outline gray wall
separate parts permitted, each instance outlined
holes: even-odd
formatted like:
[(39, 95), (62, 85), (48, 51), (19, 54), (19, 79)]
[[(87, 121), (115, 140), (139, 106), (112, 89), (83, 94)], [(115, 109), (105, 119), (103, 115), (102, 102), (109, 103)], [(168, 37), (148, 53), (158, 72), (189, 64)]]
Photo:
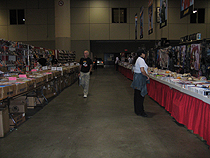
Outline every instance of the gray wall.
[[(170, 40), (178, 40), (183, 36), (198, 32), (202, 32), (202, 38), (206, 38), (210, 37), (210, 14), (209, 10), (210, 6), (210, 0), (195, 0), (195, 8), (206, 8), (205, 24), (190, 24), (190, 16), (180, 19), (180, 0), (168, 0), (168, 25), (160, 30), (158, 22), (156, 24), (155, 8), (159, 6), (160, 0), (154, 0), (154, 17), (153, 21), (154, 31), (151, 35), (148, 35), (148, 17), (147, 13), (148, 7), (147, 8), (148, 0), (75, 0), (71, 0), (70, 7), (71, 50), (76, 51), (78, 60), (83, 55), (83, 51), (86, 49), (90, 50), (90, 41), (94, 40), (129, 40), (133, 41), (135, 37), (134, 26), (135, 28), (134, 17), (136, 12), (138, 15), (138, 41), (139, 39), (139, 15), (140, 7), (144, 6), (145, 11), (144, 18), (144, 38), (141, 40), (159, 40), (162, 38), (166, 38)], [(55, 10), (56, 0), (1, 0), (0, 11), (0, 38), (8, 40), (18, 41), (46, 48), (55, 49)], [(26, 19), (26, 25), (9, 25), (9, 9), (25, 9)], [(123, 24), (111, 24), (111, 10), (115, 7), (127, 8), (127, 23)], [(98, 52), (94, 49), (94, 55)], [(100, 52), (100, 56), (103, 57), (103, 53)]]
[[(54, 0), (1, 0), (0, 9), (0, 38), (7, 40), (16, 41), (21, 41), (27, 44), (33, 44), (36, 46), (44, 47), (45, 48), (54, 49), (55, 45), (55, 23)], [(11, 9), (25, 9), (25, 16), (26, 20), (25, 25), (10, 25), (9, 16), (9, 10)]]
[[(205, 16), (205, 24), (190, 24), (190, 16), (185, 17), (180, 20), (180, 0), (168, 0), (168, 22), (167, 26), (161, 29), (160, 28), (158, 23), (156, 23), (156, 7), (160, 7), (160, 0), (154, 1), (153, 9), (154, 13), (153, 12), (154, 17), (153, 22), (154, 32), (150, 35), (148, 35), (148, 17), (147, 13), (148, 9), (147, 5), (149, 0), (139, 1), (141, 0), (104, 0), (100, 1), (94, 0), (71, 0), (71, 35), (72, 47), (78, 52), (82, 52), (83, 47), (76, 48), (76, 43), (82, 41), (84, 45), (89, 45), (89, 41), (96, 40), (131, 40), (131, 41), (135, 39), (135, 30), (134, 32), (135, 25), (134, 16), (136, 12), (138, 15), (138, 39), (140, 41), (139, 32), (139, 17), (140, 7), (144, 5), (144, 38), (140, 40), (144, 40), (159, 40), (162, 38), (166, 38), (170, 40), (179, 40), (183, 36), (198, 32), (201, 32), (202, 38), (206, 38), (210, 37), (210, 14), (209, 10), (210, 6), (210, 0), (203, 0), (195, 1), (195, 8), (205, 8), (206, 15)], [(112, 24), (111, 20), (111, 12), (113, 7), (122, 8), (127, 8), (127, 24)], [(97, 50), (92, 48), (93, 53), (100, 57), (103, 57), (103, 53), (100, 52), (102, 48)]]

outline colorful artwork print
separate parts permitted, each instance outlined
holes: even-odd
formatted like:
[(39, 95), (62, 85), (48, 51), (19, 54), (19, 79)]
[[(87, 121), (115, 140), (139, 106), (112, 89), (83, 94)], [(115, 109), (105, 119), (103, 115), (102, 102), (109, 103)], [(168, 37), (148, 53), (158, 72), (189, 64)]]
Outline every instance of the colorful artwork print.
[(144, 38), (143, 37), (143, 13), (144, 7), (141, 7), (140, 12), (140, 39)]
[(200, 44), (191, 44), (191, 50), (190, 61), (191, 69), (199, 70), (200, 68)]
[(186, 63), (185, 63), (186, 49), (186, 45), (182, 45), (184, 46), (180, 46), (180, 67), (181, 65), (184, 69)]
[(153, 0), (149, 0), (148, 7), (148, 34), (151, 35), (149, 34), (153, 33)]

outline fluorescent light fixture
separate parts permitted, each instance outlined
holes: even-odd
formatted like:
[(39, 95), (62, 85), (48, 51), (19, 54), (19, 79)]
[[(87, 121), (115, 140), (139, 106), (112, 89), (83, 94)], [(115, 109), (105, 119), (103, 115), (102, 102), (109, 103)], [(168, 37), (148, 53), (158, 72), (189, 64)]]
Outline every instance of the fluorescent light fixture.
[(197, 13), (197, 10), (194, 10), (193, 13)]

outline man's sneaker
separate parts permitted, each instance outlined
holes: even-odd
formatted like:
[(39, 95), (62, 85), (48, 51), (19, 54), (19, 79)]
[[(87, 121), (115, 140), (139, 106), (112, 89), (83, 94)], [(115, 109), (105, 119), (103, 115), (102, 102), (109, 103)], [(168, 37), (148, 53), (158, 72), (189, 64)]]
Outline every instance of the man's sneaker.
[(87, 95), (84, 95), (84, 98), (87, 98)]

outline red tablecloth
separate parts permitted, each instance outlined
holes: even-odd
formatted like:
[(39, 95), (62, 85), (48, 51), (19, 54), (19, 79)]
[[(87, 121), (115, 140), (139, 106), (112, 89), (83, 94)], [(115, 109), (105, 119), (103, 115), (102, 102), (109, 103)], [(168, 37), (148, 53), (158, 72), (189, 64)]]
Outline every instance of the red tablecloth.
[[(147, 85), (148, 93), (149, 96), (156, 101), (168, 111), (171, 115), (171, 116), (175, 118), (177, 122), (186, 126), (189, 130), (193, 130), (193, 134), (197, 134), (205, 140), (206, 140), (208, 145), (210, 145), (210, 105), (194, 97), (190, 96), (175, 89), (170, 88), (170, 87), (155, 80), (151, 79), (150, 80), (150, 84)], [(133, 79), (133, 75), (130, 69), (125, 68), (121, 66), (119, 66), (119, 70), (123, 75), (132, 80)]]

